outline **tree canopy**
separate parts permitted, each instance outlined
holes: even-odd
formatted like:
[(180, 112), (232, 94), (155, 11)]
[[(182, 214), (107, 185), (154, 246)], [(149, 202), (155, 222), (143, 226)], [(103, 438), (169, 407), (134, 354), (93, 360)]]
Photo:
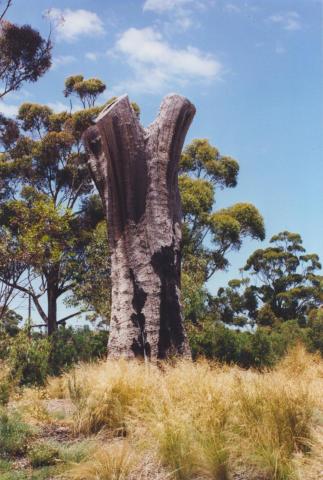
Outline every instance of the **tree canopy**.
[(201, 308), (206, 299), (205, 283), (218, 270), (224, 270), (230, 265), (226, 255), (231, 251), (240, 250), (244, 238), (264, 239), (265, 233), (264, 221), (256, 207), (248, 203), (239, 203), (223, 209), (215, 210), (217, 189), (236, 187), (239, 168), (237, 161), (227, 156), (222, 156), (216, 147), (211, 145), (207, 139), (194, 139), (184, 150), (181, 158), (179, 184), (182, 202), (183, 218), (183, 270), (184, 306), (189, 316), (196, 317), (196, 309)]
[(227, 288), (221, 288), (218, 292), (218, 298), (214, 300), (220, 310), (222, 320), (226, 323), (241, 325), (248, 323), (264, 326), (273, 326), (289, 320), (296, 320), (301, 325), (305, 326), (308, 313), (322, 303), (323, 299), (322, 287), (323, 283), (323, 277), (318, 274), (321, 265), (317, 254), (306, 254), (300, 234), (284, 231), (272, 237), (268, 248), (256, 250), (248, 259), (242, 271), (249, 273), (250, 277), (231, 281)]
[(8, 0), (5, 5), (0, 17), (0, 98), (4, 97), (8, 93), (19, 89), (24, 82), (35, 82), (51, 67), (51, 55), (52, 45), (50, 39), (44, 40), (39, 33), (29, 25), (18, 26), (5, 20), (4, 17), (13, 1)]
[[(0, 126), (2, 152), (0, 160), (0, 176), (2, 180), (3, 190), (0, 213), (1, 221), (1, 281), (10, 287), (30, 296), (50, 334), (58, 325), (67, 319), (57, 319), (57, 299), (70, 291), (75, 283), (75, 274), (83, 265), (85, 248), (91, 237), (90, 232), (100, 219), (98, 212), (91, 211), (91, 198), (93, 187), (87, 165), (87, 159), (81, 141), (82, 132), (92, 123), (100, 108), (87, 109), (73, 114), (65, 112), (56, 114), (47, 106), (25, 102), (20, 108), (16, 121), (2, 117)], [(16, 265), (17, 274), (11, 277), (8, 265)], [(47, 298), (47, 312), (40, 300), (44, 294)]]

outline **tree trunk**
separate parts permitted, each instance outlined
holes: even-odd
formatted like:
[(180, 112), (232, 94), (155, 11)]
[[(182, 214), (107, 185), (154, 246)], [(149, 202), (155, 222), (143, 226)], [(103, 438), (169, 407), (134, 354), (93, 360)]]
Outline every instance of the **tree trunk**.
[(47, 277), (47, 328), (48, 336), (52, 335), (57, 329), (57, 303), (58, 293), (57, 295), (58, 290), (57, 286), (58, 280), (58, 274), (55, 268), (54, 270), (49, 273)]
[(86, 131), (84, 138), (89, 157), (90, 168), (104, 205), (109, 228), (109, 237), (112, 259), (112, 305), (108, 354), (112, 358), (124, 357), (129, 358), (142, 357), (154, 360), (176, 355), (191, 356), (182, 320), (180, 299), (181, 209), (178, 185), (178, 162), (185, 137), (195, 112), (195, 107), (186, 99), (178, 95), (169, 95), (163, 100), (158, 117), (146, 130), (142, 127), (126, 96), (119, 97), (113, 104), (105, 108), (97, 119), (97, 126), (91, 127)]

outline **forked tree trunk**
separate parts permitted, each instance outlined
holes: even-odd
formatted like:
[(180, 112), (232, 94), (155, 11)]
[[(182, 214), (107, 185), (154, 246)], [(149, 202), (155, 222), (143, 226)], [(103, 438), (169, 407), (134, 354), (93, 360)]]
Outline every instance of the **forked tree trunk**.
[(163, 100), (158, 117), (146, 130), (142, 127), (126, 96), (119, 97), (114, 103), (104, 109), (97, 119), (96, 125), (86, 131), (84, 138), (89, 157), (90, 168), (104, 205), (108, 222), (112, 269), (112, 306), (108, 352), (110, 358), (124, 357), (129, 358), (142, 357), (154, 360), (176, 355), (191, 356), (182, 320), (180, 300), (181, 210), (178, 182), (178, 162), (185, 137), (195, 112), (195, 107), (186, 99), (178, 95), (169, 95)]

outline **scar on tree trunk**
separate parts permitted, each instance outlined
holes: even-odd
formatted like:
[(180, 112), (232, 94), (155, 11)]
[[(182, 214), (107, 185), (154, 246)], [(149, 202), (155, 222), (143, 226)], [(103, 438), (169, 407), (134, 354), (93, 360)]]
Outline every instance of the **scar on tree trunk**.
[(164, 359), (173, 355), (191, 357), (183, 322), (180, 299), (181, 257), (181, 206), (178, 185), (178, 163), (186, 134), (195, 113), (195, 107), (184, 97), (172, 93), (163, 99), (157, 118), (147, 129), (143, 128), (126, 95), (120, 97), (102, 111), (96, 121), (96, 125), (87, 129), (84, 135), (84, 141), (89, 157), (89, 166), (103, 203), (109, 228), (109, 239), (111, 252), (112, 300), (108, 354), (110, 358), (131, 358), (140, 357), (153, 360)]

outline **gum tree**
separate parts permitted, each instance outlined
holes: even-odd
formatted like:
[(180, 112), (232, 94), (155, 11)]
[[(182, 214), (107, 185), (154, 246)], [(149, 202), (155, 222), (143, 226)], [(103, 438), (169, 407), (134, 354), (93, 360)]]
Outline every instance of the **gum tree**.
[[(0, 280), (9, 287), (26, 295), (30, 296), (49, 334), (53, 333), (56, 327), (81, 312), (76, 312), (63, 318), (57, 316), (57, 301), (70, 292), (76, 281), (76, 274), (84, 265), (85, 249), (90, 240), (97, 223), (102, 219), (102, 213), (92, 208), (94, 203), (90, 201), (93, 187), (87, 164), (87, 158), (81, 142), (81, 137), (84, 130), (93, 123), (93, 119), (100, 112), (100, 108), (85, 109), (71, 114), (66, 112), (54, 113), (48, 106), (26, 103), (20, 107), (17, 121), (1, 118), (0, 137), (2, 148), (0, 159), (0, 175), (3, 186), (3, 193), (0, 214), (1, 225)], [(17, 273), (14, 277), (8, 274), (9, 265), (17, 265)], [(42, 296), (46, 297), (46, 306), (41, 302)]]
[(318, 255), (306, 253), (301, 236), (297, 233), (282, 231), (270, 239), (270, 246), (264, 249), (257, 249), (248, 259), (243, 269), (250, 276), (240, 280), (231, 280), (227, 288), (219, 290), (216, 303), (221, 313), (221, 317), (224, 322), (239, 325), (243, 325), (247, 323), (256, 324), (260, 326), (273, 327), (290, 320), (296, 320), (300, 326), (306, 326), (308, 313), (312, 310), (319, 307), (323, 300), (322, 288), (323, 278), (319, 273), (321, 266)]
[(51, 67), (51, 55), (52, 45), (50, 39), (44, 40), (38, 32), (29, 25), (19, 26), (5, 20), (5, 16), (13, 1), (9, 0), (3, 4), (3, 9), (0, 15), (0, 99), (10, 92), (17, 90), (26, 82), (35, 82)]

